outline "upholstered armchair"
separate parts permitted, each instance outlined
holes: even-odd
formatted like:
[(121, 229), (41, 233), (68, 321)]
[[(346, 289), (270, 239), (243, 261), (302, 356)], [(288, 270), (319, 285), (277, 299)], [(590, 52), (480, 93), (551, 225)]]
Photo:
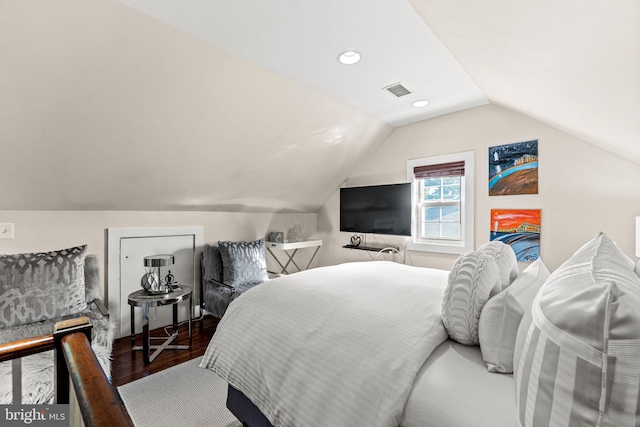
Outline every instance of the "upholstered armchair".
[(205, 245), (201, 256), (202, 282), (201, 302), (203, 310), (218, 317), (222, 317), (228, 305), (241, 294), (255, 286), (269, 279), (267, 271), (264, 238), (248, 242), (231, 242), (219, 241), (217, 245)]
[[(86, 245), (45, 253), (30, 253), (10, 255), (0, 255), (0, 344), (52, 333), (54, 325), (59, 321), (82, 316), (88, 317), (92, 325), (92, 347), (106, 375), (110, 378), (110, 358), (115, 326), (110, 320), (102, 299), (102, 291), (97, 258), (92, 255), (85, 255)], [(53, 403), (54, 389), (54, 375), (53, 352), (49, 351), (18, 359), (20, 363), (0, 362), (0, 404), (12, 404), (12, 389), (13, 375), (22, 375), (22, 402), (13, 402), (25, 404), (44, 404)], [(11, 365), (21, 367), (21, 372), (15, 372)]]

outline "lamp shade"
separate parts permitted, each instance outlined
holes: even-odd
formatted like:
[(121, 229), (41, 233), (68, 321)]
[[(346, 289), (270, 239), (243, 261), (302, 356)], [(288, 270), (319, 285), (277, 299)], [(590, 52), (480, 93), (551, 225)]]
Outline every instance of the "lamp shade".
[(173, 255), (164, 254), (162, 255), (156, 255), (148, 256), (144, 257), (144, 267), (162, 267), (166, 266), (173, 265), (175, 260)]

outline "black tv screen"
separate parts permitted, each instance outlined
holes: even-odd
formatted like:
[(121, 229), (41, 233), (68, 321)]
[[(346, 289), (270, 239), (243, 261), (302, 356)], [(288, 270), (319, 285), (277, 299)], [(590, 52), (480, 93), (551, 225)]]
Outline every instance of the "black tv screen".
[(411, 236), (411, 183), (344, 188), (340, 188), (340, 231), (358, 233), (368, 233), (407, 236)]

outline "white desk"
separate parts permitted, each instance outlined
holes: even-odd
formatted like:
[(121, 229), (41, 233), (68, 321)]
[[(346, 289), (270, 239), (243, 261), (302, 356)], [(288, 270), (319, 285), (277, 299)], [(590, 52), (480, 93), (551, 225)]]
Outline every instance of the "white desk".
[[(309, 268), (319, 249), (322, 244), (322, 240), (312, 240), (308, 241), (280, 243), (266, 241), (265, 244), (266, 248), (281, 268), (280, 274), (288, 274), (287, 268), (291, 263), (300, 271), (304, 270), (297, 265), (293, 258), (299, 249), (308, 248), (315, 248), (315, 250), (309, 261), (304, 269), (308, 269)], [(288, 259), (285, 265), (282, 264), (272, 251), (272, 249), (282, 251), (287, 255)], [(290, 249), (294, 252), (289, 253)]]

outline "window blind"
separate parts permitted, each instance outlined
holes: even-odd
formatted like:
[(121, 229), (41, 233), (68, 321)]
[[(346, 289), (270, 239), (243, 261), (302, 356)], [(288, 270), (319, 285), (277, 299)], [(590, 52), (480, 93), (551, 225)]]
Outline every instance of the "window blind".
[(465, 161), (454, 162), (414, 167), (414, 176), (419, 179), (426, 178), (441, 177), (464, 176), (465, 172)]

